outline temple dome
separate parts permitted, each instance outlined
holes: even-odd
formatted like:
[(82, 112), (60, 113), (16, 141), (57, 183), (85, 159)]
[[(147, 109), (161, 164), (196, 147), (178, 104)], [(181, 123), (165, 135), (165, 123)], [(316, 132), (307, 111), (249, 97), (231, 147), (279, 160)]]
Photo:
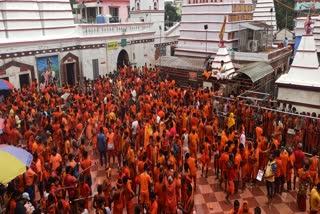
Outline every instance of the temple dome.
[(67, 37), (75, 32), (74, 18), (69, 0), (2, 0), (0, 3), (1, 12), (0, 13), (0, 41), (3, 43), (7, 42), (35, 40), (39, 39), (60, 38)]

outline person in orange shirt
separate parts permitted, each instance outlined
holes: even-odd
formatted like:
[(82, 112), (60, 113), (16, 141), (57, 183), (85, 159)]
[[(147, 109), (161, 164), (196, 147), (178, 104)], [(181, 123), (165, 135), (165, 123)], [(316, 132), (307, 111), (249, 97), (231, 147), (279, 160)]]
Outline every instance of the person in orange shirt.
[(196, 159), (192, 157), (191, 157), (189, 153), (186, 153), (185, 158), (187, 164), (188, 164), (190, 175), (192, 177), (194, 185), (194, 190), (196, 190), (196, 184), (197, 174), (197, 170)]
[(62, 162), (62, 158), (60, 154), (56, 152), (58, 151), (57, 150), (55, 146), (53, 149), (52, 147), (52, 153), (50, 157), (51, 170), (55, 171), (53, 170), (55, 170), (60, 166)]
[(208, 139), (209, 138), (205, 137), (205, 140), (203, 144), (203, 153), (201, 158), (202, 166), (202, 177), (204, 174), (204, 169), (206, 168), (205, 174), (206, 172), (205, 176), (207, 179), (209, 164), (210, 166), (211, 154), (211, 146), (208, 141)]
[(35, 198), (35, 183), (37, 175), (36, 174), (33, 170), (34, 169), (28, 168), (26, 172), (24, 173), (23, 178), (25, 182), (25, 184), (24, 191), (28, 193), (30, 197), (30, 201), (33, 201)]
[(154, 192), (151, 192), (150, 198), (152, 203), (151, 206), (150, 210), (150, 214), (157, 214), (159, 209), (159, 205), (158, 202), (156, 195)]
[(162, 213), (163, 209), (164, 210), (166, 198), (166, 194), (164, 189), (163, 186), (163, 174), (160, 174), (159, 177), (159, 181), (155, 183), (155, 192), (157, 196), (158, 199), (157, 199), (159, 207), (158, 212), (158, 213)]
[(280, 151), (276, 151), (274, 152), (275, 156), (275, 159), (277, 167), (275, 174), (275, 193), (277, 193), (281, 195), (282, 193), (281, 191), (283, 190), (282, 183), (281, 179), (283, 174), (282, 167), (282, 161), (280, 157)]
[(113, 159), (113, 163), (115, 163), (115, 146), (114, 137), (115, 135), (112, 129), (110, 128), (109, 127), (109, 131), (106, 135), (107, 149), (108, 163), (110, 167), (111, 163), (111, 156)]
[(235, 173), (236, 175), (234, 180), (235, 188), (235, 193), (238, 193), (239, 186), (240, 174), (240, 167), (242, 159), (237, 147), (235, 147), (232, 152), (232, 153), (234, 156), (234, 162), (235, 168), (236, 166)]
[(252, 213), (249, 207), (248, 201), (244, 200), (244, 201), (238, 212), (238, 214), (252, 214)]
[(80, 163), (80, 166), (82, 170), (85, 170), (82, 172), (85, 177), (86, 178), (84, 179), (89, 181), (88, 185), (91, 186), (92, 182), (91, 175), (90, 171), (91, 172), (90, 168), (92, 164), (92, 161), (89, 159), (88, 154), (88, 153), (85, 149), (82, 154), (83, 158)]
[(295, 159), (294, 152), (293, 154), (293, 150), (290, 146), (288, 149), (288, 155), (289, 155), (287, 167), (286, 174), (287, 191), (291, 191), (292, 189), (292, 176), (293, 170)]
[(171, 214), (175, 214), (177, 210), (177, 200), (176, 193), (177, 195), (176, 186), (176, 179), (171, 175), (170, 175), (165, 179), (164, 183), (166, 192), (166, 198), (165, 213)]
[(117, 185), (117, 188), (112, 190), (112, 197), (114, 205), (113, 208), (113, 214), (122, 214), (124, 209), (125, 203), (124, 196), (124, 192), (122, 179), (118, 179)]
[(289, 157), (288, 153), (285, 148), (286, 147), (281, 147), (280, 152), (280, 158), (282, 162), (282, 174), (281, 181), (282, 183), (281, 188), (282, 186), (281, 192), (285, 191), (284, 190), (284, 184), (286, 181), (287, 170), (289, 162)]
[(253, 144), (253, 148), (250, 152), (249, 150), (249, 156), (248, 161), (249, 167), (251, 170), (251, 174), (249, 176), (250, 181), (252, 181), (254, 185), (255, 184), (257, 173), (258, 175), (259, 165), (259, 152), (258, 143), (254, 142)]
[(134, 191), (132, 189), (132, 184), (131, 186), (132, 181), (128, 179), (130, 178), (126, 176), (125, 175), (122, 179), (124, 187), (124, 197), (125, 205), (127, 213), (128, 214), (133, 214), (133, 202), (132, 200), (135, 195)]
[(235, 191), (235, 188), (234, 181), (236, 177), (236, 165), (234, 163), (234, 156), (235, 155), (231, 154), (229, 155), (229, 159), (226, 164), (227, 168), (226, 169), (226, 180), (227, 186), (226, 193), (227, 191), (226, 200), (227, 202), (231, 202), (229, 200), (230, 195), (233, 195)]
[(80, 175), (79, 182), (80, 180), (80, 197), (84, 199), (85, 201), (85, 208), (88, 209), (89, 207), (89, 198), (88, 198), (91, 194), (91, 189), (89, 185), (87, 184), (92, 181), (89, 181), (89, 177), (84, 178), (86, 177), (84, 175)]
[(316, 148), (313, 148), (312, 151), (312, 157), (310, 159), (310, 175), (313, 182), (314, 183), (310, 184), (311, 190), (313, 186), (318, 184), (318, 180), (319, 166), (319, 158), (317, 157), (317, 153), (318, 153)]
[(222, 188), (222, 183), (225, 182), (225, 190), (227, 189), (226, 174), (227, 166), (227, 162), (229, 159), (229, 153), (228, 155), (229, 148), (227, 145), (224, 149), (224, 151), (221, 155), (219, 159), (219, 167), (221, 171), (220, 179), (219, 183)]
[(259, 121), (258, 125), (255, 130), (256, 134), (256, 142), (260, 142), (263, 135), (262, 123), (263, 122)]
[(189, 135), (189, 146), (190, 156), (196, 159), (197, 157), (197, 149), (199, 142), (199, 137), (197, 133), (196, 132), (196, 127), (192, 127), (192, 131)]
[(233, 207), (230, 211), (229, 214), (238, 214), (240, 206), (240, 204), (238, 200), (235, 200), (234, 203)]
[(139, 178), (140, 182), (140, 194), (139, 201), (140, 205), (144, 206), (146, 205), (150, 207), (149, 204), (150, 204), (149, 197), (149, 185), (153, 183), (151, 178), (149, 174), (147, 173), (148, 169), (148, 166), (145, 162), (144, 167), (144, 172), (140, 174)]

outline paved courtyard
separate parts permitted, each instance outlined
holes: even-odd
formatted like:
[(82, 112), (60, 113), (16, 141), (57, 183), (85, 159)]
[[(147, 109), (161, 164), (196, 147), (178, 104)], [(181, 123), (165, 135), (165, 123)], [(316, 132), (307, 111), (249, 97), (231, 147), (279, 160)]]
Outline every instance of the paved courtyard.
[[(256, 187), (252, 187), (252, 185), (247, 184), (247, 189), (242, 193), (233, 195), (230, 199), (231, 203), (225, 202), (225, 194), (220, 188), (218, 182), (215, 177), (212, 170), (208, 172), (208, 178), (201, 177), (201, 170), (198, 170), (197, 189), (194, 196), (195, 198), (195, 204), (196, 212), (200, 214), (203, 213), (211, 213), (224, 214), (228, 213), (232, 207), (233, 201), (237, 198), (241, 204), (243, 200), (247, 200), (252, 211), (257, 205), (261, 208), (263, 213), (272, 214), (276, 214), (283, 213), (281, 214), (300, 213), (307, 213), (305, 212), (299, 212), (296, 201), (296, 192), (284, 193), (280, 196), (279, 195), (275, 196), (273, 203), (269, 208), (267, 205), (266, 189), (263, 183), (257, 184)], [(96, 155), (93, 155), (92, 150), (91, 153), (92, 161), (98, 164), (92, 168), (93, 188), (93, 192), (96, 193), (96, 186), (102, 183), (105, 175), (105, 171), (103, 167), (100, 167), (99, 161)], [(112, 169), (113, 184), (115, 184), (115, 177), (117, 174), (117, 169)], [(307, 201), (307, 212), (309, 209), (309, 201)]]

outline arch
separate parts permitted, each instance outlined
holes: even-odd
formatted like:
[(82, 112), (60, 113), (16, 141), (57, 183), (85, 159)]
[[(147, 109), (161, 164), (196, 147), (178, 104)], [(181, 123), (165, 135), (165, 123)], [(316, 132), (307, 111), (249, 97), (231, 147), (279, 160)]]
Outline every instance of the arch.
[(157, 1), (154, 1), (154, 10), (158, 10), (158, 5)]
[(24, 72), (25, 71), (30, 70), (32, 80), (36, 78), (35, 77), (34, 66), (32, 65), (27, 64), (13, 60), (9, 62), (4, 64), (1, 66), (0, 67), (0, 75), (5, 75), (7, 74), (6, 70), (11, 67), (14, 66), (20, 68), (20, 72)]
[(70, 52), (67, 54), (61, 59), (60, 64), (60, 73), (61, 83), (63, 84), (67, 83), (70, 85), (74, 85), (80, 81), (80, 74), (79, 57)]
[(126, 50), (124, 49), (122, 49), (118, 55), (117, 62), (117, 67), (123, 67), (124, 65), (128, 66), (129, 64), (129, 56)]

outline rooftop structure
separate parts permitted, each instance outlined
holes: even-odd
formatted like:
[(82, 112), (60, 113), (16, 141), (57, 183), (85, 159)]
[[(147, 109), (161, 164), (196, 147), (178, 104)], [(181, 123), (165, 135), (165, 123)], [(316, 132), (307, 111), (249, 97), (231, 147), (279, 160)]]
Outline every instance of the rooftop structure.
[(271, 26), (273, 26), (273, 33), (276, 33), (277, 31), (277, 24), (275, 10), (274, 4), (274, 0), (257, 0), (254, 11), (253, 16), (253, 20), (258, 21), (262, 21)]
[(1, 10), (0, 17), (0, 43), (4, 43), (8, 41), (30, 40), (48, 38), (56, 38), (69, 37), (74, 33), (76, 28), (69, 1), (67, 0), (53, 0), (39, 1), (33, 0), (27, 1), (22, 0), (18, 1), (0, 1), (0, 6)]
[[(122, 23), (102, 23), (96, 24), (87, 23), (75, 24), (71, 6), (69, 0), (1, 0), (0, 5), (1, 10), (0, 17), (0, 78), (9, 80), (17, 88), (30, 84), (31, 80), (36, 79), (39, 83), (44, 82), (49, 83), (54, 81), (60, 86), (67, 83), (73, 85), (81, 82), (84, 78), (95, 79), (99, 76), (112, 72), (117, 69), (117, 66), (130, 65), (142, 66), (146, 63), (150, 64), (154, 62), (157, 48), (156, 44), (161, 42), (161, 36), (166, 37), (162, 34), (164, 19), (163, 0), (156, 0), (151, 2), (131, 0), (131, 3), (140, 7), (140, 11), (132, 8), (131, 18)], [(107, 4), (123, 2), (120, 0), (100, 1), (98, 14), (104, 9), (100, 4), (109, 3)], [(162, 37), (162, 49), (166, 54), (167, 48), (173, 41), (168, 42)], [(93, 9), (97, 6), (97, 2), (86, 2), (87, 6), (91, 4)], [(177, 38), (172, 36), (171, 40)], [(128, 1), (124, 0), (127, 5)]]
[(99, 0), (101, 1), (93, 0), (76, 0), (76, 2), (73, 6), (76, 10), (75, 18), (77, 22), (82, 23), (95, 23), (97, 15), (101, 15), (105, 17), (105, 23), (120, 23), (127, 22), (130, 9), (130, 0)]
[(175, 50), (175, 55), (180, 56), (188, 56), (205, 58), (209, 55), (214, 56), (218, 49), (220, 29), (224, 21), (225, 15), (227, 19), (224, 35), (225, 44), (227, 48), (238, 48), (239, 44), (239, 37), (237, 33), (240, 29), (244, 29), (240, 24), (253, 20), (253, 6), (251, 0), (231, 0), (217, 1), (211, 0), (206, 3), (199, 3), (203, 1), (185, 0), (182, 6), (182, 12), (180, 30), (180, 36), (177, 47)]
[(320, 72), (316, 46), (315, 39), (313, 35), (307, 32), (306, 35), (302, 36), (299, 46), (297, 50), (292, 64), (290, 69), (288, 73), (282, 75), (276, 82), (278, 85), (278, 100), (282, 102), (292, 104), (296, 107), (298, 112), (306, 111), (311, 112), (315, 112), (320, 113), (320, 81), (319, 83), (320, 76)]

